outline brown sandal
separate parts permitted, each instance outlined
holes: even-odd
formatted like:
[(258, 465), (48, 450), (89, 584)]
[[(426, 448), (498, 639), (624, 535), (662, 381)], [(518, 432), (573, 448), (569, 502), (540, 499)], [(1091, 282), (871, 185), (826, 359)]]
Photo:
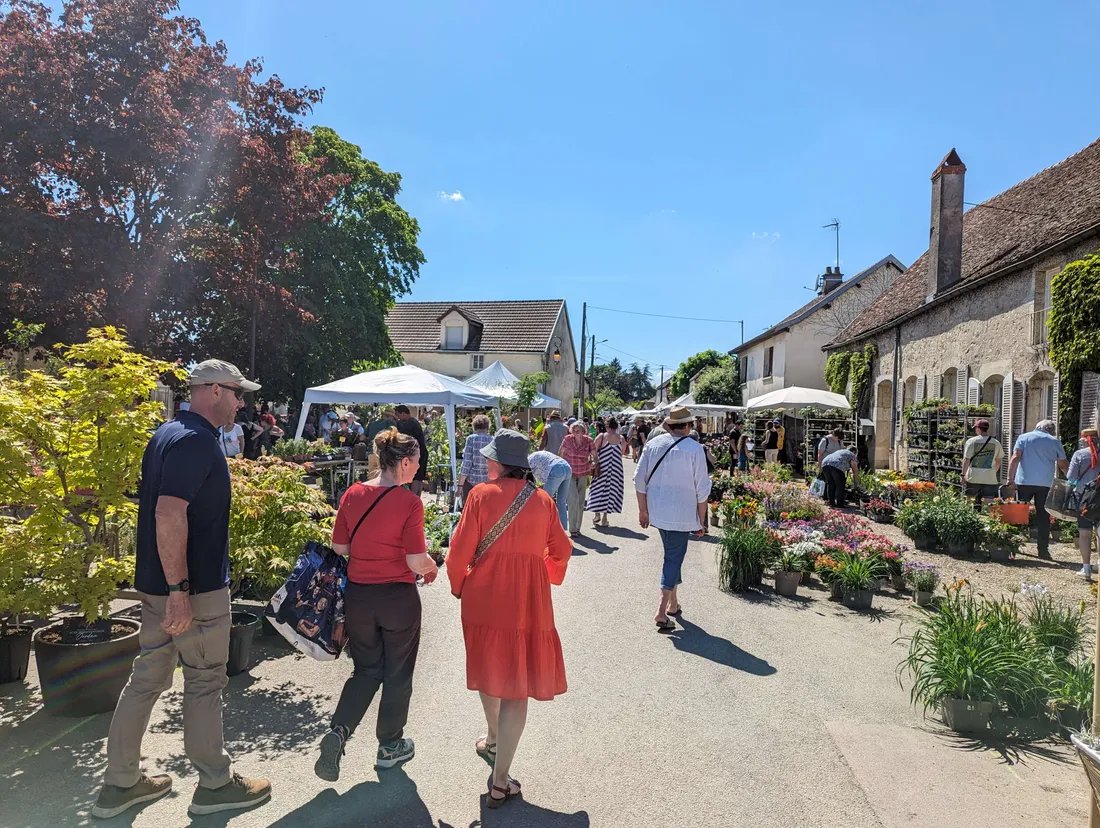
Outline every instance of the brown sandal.
[[(522, 795), (522, 787), (518, 781), (510, 777), (508, 779), (508, 785), (504, 788), (492, 784), (492, 776), (489, 777), (489, 792), (486, 798), (486, 807), (493, 809), (500, 808), (508, 799)], [(494, 796), (494, 792), (499, 793), (504, 793), (503, 797), (498, 798)], [(517, 788), (514, 792), (511, 790), (513, 785)]]
[(479, 738), (475, 743), (475, 749), (477, 754), (491, 766), (495, 766), (496, 752), (496, 744), (487, 742), (487, 735)]

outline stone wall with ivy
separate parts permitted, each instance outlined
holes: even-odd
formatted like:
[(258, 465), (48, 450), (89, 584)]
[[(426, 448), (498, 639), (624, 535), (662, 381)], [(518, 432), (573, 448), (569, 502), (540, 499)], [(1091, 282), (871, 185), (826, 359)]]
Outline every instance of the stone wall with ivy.
[(1052, 305), (1048, 325), (1051, 362), (1060, 373), (1059, 406), (1059, 430), (1068, 450), (1076, 448), (1079, 429), (1082, 375), (1086, 371), (1100, 372), (1100, 252), (1073, 261), (1054, 277), (1052, 285)]
[(870, 416), (873, 373), (877, 363), (878, 350), (874, 344), (868, 343), (861, 350), (836, 352), (830, 354), (826, 362), (824, 378), (829, 387), (834, 393), (843, 394), (847, 393), (850, 404), (863, 416)]

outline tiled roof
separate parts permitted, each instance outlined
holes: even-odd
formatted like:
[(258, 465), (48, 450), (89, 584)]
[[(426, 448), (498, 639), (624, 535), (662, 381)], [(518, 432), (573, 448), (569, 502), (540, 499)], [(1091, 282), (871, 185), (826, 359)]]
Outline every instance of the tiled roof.
[(397, 350), (404, 352), (418, 352), (433, 351), (441, 348), (439, 318), (453, 307), (457, 307), (469, 319), (480, 321), (482, 327), (478, 337), (476, 326), (466, 349), (490, 352), (543, 352), (548, 346), (558, 317), (564, 308), (565, 300), (538, 300), (530, 301), (416, 302), (397, 302), (387, 316), (386, 321), (391, 339)]
[(807, 318), (821, 307), (830, 303), (846, 291), (886, 265), (891, 264), (901, 272), (905, 272), (905, 267), (893, 254), (887, 256), (843, 282), (833, 290), (824, 295), (818, 295), (783, 319), (760, 334), (746, 341), (730, 351), (732, 354), (750, 347)]
[[(1100, 139), (1077, 153), (967, 211), (963, 219), (963, 281), (944, 296), (966, 288), (967, 282), (1006, 268), (1100, 223)], [(891, 289), (874, 301), (836, 340), (837, 344), (845, 344), (920, 308), (929, 295), (927, 250), (894, 284)]]

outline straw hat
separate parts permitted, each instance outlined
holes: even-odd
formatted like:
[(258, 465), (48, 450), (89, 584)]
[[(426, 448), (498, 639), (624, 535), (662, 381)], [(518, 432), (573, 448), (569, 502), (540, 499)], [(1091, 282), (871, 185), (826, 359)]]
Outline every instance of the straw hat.
[(671, 409), (664, 422), (669, 425), (680, 425), (694, 422), (694, 418), (691, 412), (687, 407), (682, 406), (678, 406)]

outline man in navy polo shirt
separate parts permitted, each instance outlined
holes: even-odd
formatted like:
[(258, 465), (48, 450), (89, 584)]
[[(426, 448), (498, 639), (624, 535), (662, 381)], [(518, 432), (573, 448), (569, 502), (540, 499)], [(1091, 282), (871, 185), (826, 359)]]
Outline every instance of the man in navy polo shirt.
[(231, 620), (228, 551), (231, 489), (227, 463), (218, 441), (218, 428), (232, 424), (246, 391), (257, 391), (261, 386), (245, 379), (235, 365), (210, 359), (196, 366), (189, 376), (190, 407), (156, 429), (143, 455), (138, 521), (135, 586), (142, 594), (141, 652), (135, 660), (132, 675), (119, 700), (109, 731), (104, 784), (91, 815), (111, 819), (135, 804), (156, 800), (171, 790), (171, 778), (165, 775), (149, 777), (140, 767), (141, 744), (152, 709), (161, 693), (172, 686), (174, 669), (179, 662), (184, 673), (184, 749), (200, 778), (188, 812), (198, 815), (249, 807), (270, 798), (271, 786), (266, 779), (247, 779), (231, 771), (231, 761), (224, 749), (222, 725), (222, 692), (226, 684)]

